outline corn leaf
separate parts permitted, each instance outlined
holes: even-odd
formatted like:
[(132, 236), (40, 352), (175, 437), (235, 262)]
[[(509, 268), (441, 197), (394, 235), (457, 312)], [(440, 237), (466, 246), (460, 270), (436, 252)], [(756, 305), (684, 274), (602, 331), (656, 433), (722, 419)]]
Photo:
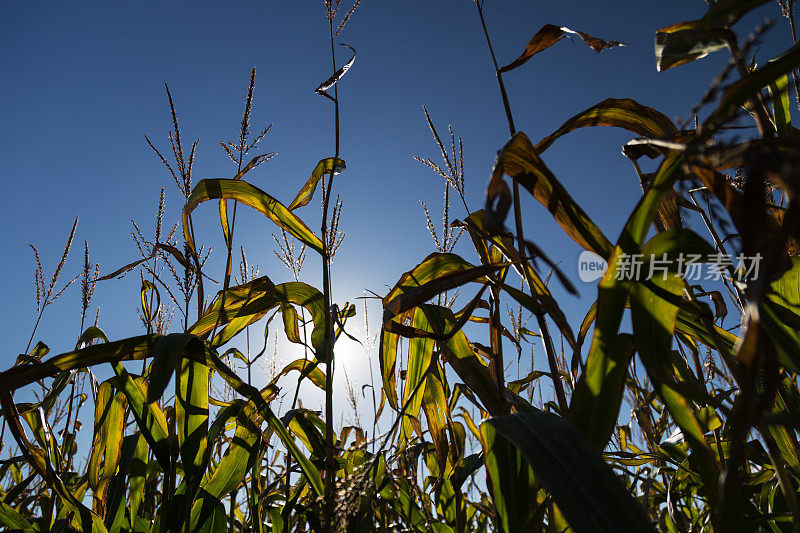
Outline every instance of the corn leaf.
[(189, 226), (189, 216), (200, 203), (210, 200), (217, 199), (236, 200), (262, 213), (299, 240), (318, 252), (322, 254), (322, 242), (306, 225), (306, 224), (277, 200), (262, 190), (242, 180), (221, 179), (204, 179), (197, 184), (188, 199), (183, 211), (183, 228), (186, 241), (191, 250), (195, 252), (195, 245)]
[(55, 376), (65, 371), (98, 365), (102, 363), (144, 359), (153, 352), (156, 343), (162, 335), (143, 335), (122, 340), (87, 347), (55, 356), (39, 364), (31, 365), (20, 365), (0, 373), (0, 381), (6, 389), (14, 390), (43, 379)]
[(703, 124), (703, 128), (707, 131), (714, 131), (737, 112), (747, 101), (754, 97), (763, 89), (776, 81), (800, 65), (800, 43), (797, 43), (776, 58), (725, 88), (717, 108), (707, 117)]
[[(574, 425), (565, 419), (550, 413), (522, 413), (492, 418), (480, 426), (485, 442), (487, 469), (491, 460), (522, 471), (515, 453), (520, 453), (535, 473), (536, 481), (546, 489), (576, 532), (621, 531), (654, 531), (641, 507), (614, 475), (597, 452)], [(527, 510), (520, 507), (525, 504), (519, 501), (520, 493), (504, 493), (505, 501), (516, 500), (513, 510), (524, 517), (532, 507), (536, 492), (528, 491)], [(506, 531), (522, 530), (508, 527)]]
[(340, 159), (330, 158), (326, 158), (319, 161), (312, 172), (310, 177), (298, 193), (294, 200), (290, 204), (287, 208), (291, 211), (304, 206), (308, 204), (312, 198), (319, 181), (325, 174), (333, 173), (334, 175), (342, 173), (346, 168), (345, 160)]
[(95, 403), (94, 437), (88, 464), (88, 481), (95, 498), (100, 504), (102, 509), (108, 509), (105, 501), (106, 489), (120, 462), (122, 452), (123, 436), (126, 414), (125, 394), (115, 390), (110, 381), (104, 381), (98, 388)]
[(559, 27), (551, 24), (547, 24), (540, 29), (531, 39), (527, 44), (525, 49), (519, 57), (507, 65), (500, 68), (500, 72), (506, 72), (514, 69), (524, 64), (535, 55), (544, 50), (552, 46), (568, 35), (577, 35), (590, 47), (596, 52), (599, 53), (606, 49), (613, 48), (619, 46), (625, 46), (625, 44), (617, 41), (605, 41), (589, 35), (585, 33), (564, 27)]
[(216, 326), (222, 326), (211, 342), (211, 346), (220, 346), (232, 338), (246, 327), (260, 319), (271, 310), (279, 306), (284, 308), (294, 304), (305, 307), (310, 313), (314, 325), (311, 334), (311, 344), (317, 354), (322, 354), (325, 335), (325, 323), (324, 300), (322, 294), (315, 288), (302, 282), (289, 282), (275, 286), (266, 276), (241, 285), (229, 288), (225, 295), (225, 307), (221, 308), (223, 294), (219, 293), (209, 307), (204, 316), (189, 328), (189, 332), (195, 335), (204, 336), (211, 332)]
[(707, 13), (701, 19), (683, 22), (660, 29), (656, 32), (655, 43), (656, 67), (660, 71), (666, 70), (672, 67), (682, 65), (703, 57), (726, 46), (726, 40), (733, 36), (727, 28), (735, 23), (750, 10), (768, 2), (768, 0), (721, 0), (710, 4)]
[[(606, 259), (611, 256), (613, 246), (583, 210), (573, 199), (540, 158), (527, 136), (520, 132), (513, 137), (500, 152), (497, 165), (505, 174), (516, 180), (541, 203), (547, 208), (565, 232), (577, 243), (584, 248), (594, 252)], [(487, 195), (487, 205), (490, 205), (491, 198)]]
[(572, 117), (553, 133), (539, 142), (535, 147), (536, 153), (540, 155), (560, 137), (579, 128), (599, 126), (618, 127), (632, 132), (641, 137), (660, 138), (672, 135), (677, 133), (677, 129), (669, 118), (652, 108), (642, 105), (631, 99), (619, 99), (609, 98)]
[(141, 378), (136, 379), (128, 373), (121, 363), (116, 362), (111, 364), (117, 377), (111, 383), (125, 394), (128, 404), (141, 432), (162, 469), (167, 473), (170, 469), (169, 431), (164, 413), (155, 402), (151, 403), (147, 402), (147, 392)]

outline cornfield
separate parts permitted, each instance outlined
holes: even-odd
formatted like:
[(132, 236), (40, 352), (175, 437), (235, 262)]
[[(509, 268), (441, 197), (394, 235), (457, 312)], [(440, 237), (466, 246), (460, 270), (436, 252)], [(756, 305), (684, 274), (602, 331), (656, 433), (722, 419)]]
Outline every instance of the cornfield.
[[(292, 200), (283, 202), (247, 179), (276, 155), (259, 147), (272, 126), (251, 127), (256, 71), (250, 73), (239, 132), (233, 140), (219, 142), (235, 169), (230, 178), (194, 179), (197, 143), (184, 143), (172, 92), (166, 87), (172, 125), (167, 148), (148, 136), (147, 143), (185, 199), (176, 228), (165, 227), (162, 189), (152, 238), (134, 224), (133, 238), (141, 257), (107, 273), (94, 263), (85, 243), (81, 272), (74, 278), (63, 275), (78, 225), (76, 218), (53, 274), (47, 273), (34, 246), (37, 318), (26, 349), (0, 377), (0, 523), (7, 532), (365, 531), (800, 531), (800, 213), (793, 195), (800, 190), (800, 131), (791, 125), (792, 110), (800, 111), (800, 49), (794, 23), (794, 0), (779, 0), (776, 12), (790, 28), (795, 43), (772, 59), (758, 56), (771, 22), (741, 37), (730, 28), (769, 0), (716, 0), (702, 18), (665, 26), (655, 34), (655, 61), (661, 72), (712, 54), (728, 54), (728, 65), (704, 87), (690, 89), (699, 101), (684, 123), (629, 98), (609, 98), (578, 112), (546, 136), (518, 131), (506, 85), (513, 69), (535, 68), (536, 56), (567, 38), (598, 53), (611, 54), (624, 43), (549, 23), (539, 28), (516, 59), (506, 62), (496, 56), (483, 0), (472, 1), (477, 31), (485, 41), (498, 84), (496, 110), (507, 118), (509, 138), (499, 140), (482, 206), (469, 206), (462, 139), (450, 128), (441, 134), (427, 109), (423, 111), (439, 158), (416, 157), (443, 182), (442, 226), (422, 203), (435, 250), (377, 295), (383, 309), (378, 336), (354, 337), (353, 322), (366, 317), (356, 300), (334, 301), (332, 261), (344, 238), (336, 177), (357, 163), (340, 151), (339, 83), (356, 63), (358, 43), (343, 44), (340, 36), (361, 2), (324, 1), (324, 13), (330, 45), (330, 71), (315, 92), (330, 105), (333, 152), (319, 160)], [(643, 192), (617, 238), (597, 226), (545, 163), (548, 148), (573, 131), (603, 126), (626, 130), (631, 140), (621, 147)], [(577, 292), (561, 263), (536, 244), (529, 206), (548, 211), (567, 239), (581, 246), (594, 300), (580, 322), (568, 315), (550, 289)], [(95, 288), (128, 273), (141, 281), (138, 309), (143, 335), (110, 339), (90, 314)], [(53, 351), (37, 335), (47, 308), (68, 289), (81, 287), (81, 333), (75, 345)], [(262, 276), (237, 237), (237, 211), (254, 210), (274, 225), (272, 238), (248, 245), (273, 247), (287, 271)], [(334, 390), (338, 343), (348, 338), (363, 344), (379, 372), (380, 382)], [(200, 216), (220, 223), (224, 270), (209, 269), (209, 237), (195, 231)], [(278, 368), (265, 368), (268, 339), (276, 332), (302, 356)], [(508, 369), (537, 345), (546, 361), (515, 380)], [(353, 407), (352, 421), (336, 423), (335, 395)], [(320, 411), (303, 404), (308, 387), (325, 397)], [(314, 201), (323, 207), (320, 227), (307, 224)], [(306, 283), (304, 269), (319, 268), (321, 287)], [(79, 432), (90, 433), (88, 447), (77, 446)]]

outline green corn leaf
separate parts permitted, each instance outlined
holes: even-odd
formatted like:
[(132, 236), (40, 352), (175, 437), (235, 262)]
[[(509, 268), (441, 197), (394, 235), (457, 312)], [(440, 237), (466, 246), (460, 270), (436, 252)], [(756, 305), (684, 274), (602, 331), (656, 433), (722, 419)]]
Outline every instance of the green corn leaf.
[(316, 413), (307, 409), (301, 408), (288, 411), (281, 419), (282, 423), (295, 435), (312, 454), (317, 460), (324, 459), (325, 455), (325, 444), (324, 437), (325, 425)]
[(774, 81), (769, 84), (769, 88), (775, 124), (777, 133), (781, 136), (786, 136), (792, 133), (789, 93), (789, 87), (788, 76), (784, 75), (779, 77)]
[(106, 489), (121, 460), (126, 411), (126, 404), (124, 394), (114, 389), (111, 382), (105, 380), (98, 388), (95, 403), (94, 435), (88, 465), (88, 481), (95, 498), (103, 509), (109, 509), (106, 505)]
[(313, 324), (311, 335), (311, 344), (317, 354), (322, 355), (325, 336), (325, 309), (323, 295), (316, 288), (301, 282), (289, 282), (275, 286), (267, 277), (262, 277), (245, 284), (229, 288), (225, 296), (225, 308), (221, 309), (222, 298), (220, 293), (212, 302), (204, 316), (189, 328), (189, 333), (200, 336), (204, 336), (211, 332), (215, 326), (223, 326), (211, 341), (212, 346), (220, 346), (232, 338), (246, 327), (262, 318), (271, 310), (281, 306), (281, 308), (295, 304), (304, 307), (310, 312)]
[(651, 185), (629, 218), (623, 230), (618, 244), (609, 260), (608, 267), (598, 286), (596, 321), (592, 342), (584, 371), (578, 381), (570, 405), (568, 418), (579, 427), (598, 450), (602, 450), (610, 437), (619, 411), (624, 380), (631, 354), (626, 345), (628, 341), (619, 338), (618, 334), (630, 289), (630, 281), (617, 278), (617, 263), (623, 255), (638, 253), (644, 242), (660, 201), (672, 187), (680, 172), (680, 154), (670, 153), (662, 163)]
[[(631, 313), (636, 347), (655, 389), (664, 402), (674, 421), (680, 428), (692, 451), (690, 462), (700, 473), (703, 479), (703, 491), (714, 502), (719, 473), (713, 451), (705, 439), (703, 430), (689, 400), (682, 394), (671, 361), (671, 346), (679, 307), (661, 294), (671, 294), (679, 300), (684, 288), (684, 281), (676, 274), (671, 272), (664, 276), (660, 275), (653, 276), (648, 283), (640, 282), (633, 283), (631, 290)], [(646, 258), (653, 254), (658, 258), (663, 250), (675, 245), (675, 236), (668, 233), (661, 233), (652, 239), (643, 249)]]
[[(654, 531), (638, 502), (630, 495), (578, 428), (564, 418), (548, 413), (534, 413), (521, 413), (493, 418), (481, 424), (487, 467), (493, 482), (495, 478), (511, 483), (508, 479), (514, 469), (519, 475), (518, 480), (530, 480), (529, 474), (524, 474), (526, 465), (520, 464), (519, 453), (532, 469), (538, 483), (548, 491), (570, 525), (577, 532)], [(516, 525), (525, 525), (534, 505), (536, 491), (510, 492), (507, 484), (503, 493), (508, 523), (505, 531), (521, 531)], [(525, 493), (529, 497), (527, 502), (521, 498)]]
[[(205, 364), (183, 357), (179, 361), (176, 367), (176, 390), (175, 409), (177, 421), (177, 430), (178, 444), (185, 476), (188, 481), (190, 487), (197, 484), (204, 474), (204, 458), (208, 445), (207, 436), (208, 432), (209, 402), (209, 369)], [(184, 350), (188, 349), (187, 345)]]
[(254, 414), (253, 405), (242, 409), (236, 419), (236, 427), (232, 441), (216, 468), (202, 482), (199, 493), (201, 497), (194, 504), (192, 510), (192, 525), (207, 522), (207, 496), (213, 499), (210, 501), (217, 501), (241, 485), (252, 466), (263, 453), (261, 449), (261, 432), (248, 417)]
[[(116, 533), (127, 530), (130, 522), (126, 513), (126, 495), (129, 483), (132, 463), (136, 454), (136, 448), (141, 434), (138, 433), (126, 436), (121, 440), (121, 451), (118, 470), (109, 484), (105, 507), (106, 513), (105, 524), (110, 533)], [(131, 492), (131, 500), (135, 497)]]
[[(435, 343), (433, 339), (418, 337), (409, 340), (407, 369), (403, 392), (403, 405), (406, 406), (404, 420), (406, 416), (418, 418), (422, 404), (425, 388), (425, 380), (432, 360)], [(411, 327), (423, 331), (431, 331), (425, 311), (421, 308), (417, 308), (411, 315)], [(404, 424), (403, 438), (410, 438), (409, 428)]]
[[(463, 331), (459, 330), (445, 342), (439, 344), (446, 360), (455, 371), (464, 383), (480, 400), (488, 413), (495, 414), (502, 412), (504, 405), (500, 398), (497, 386), (489, 375), (487, 366), (475, 352)], [(455, 320), (452, 310), (444, 307), (427, 304), (419, 307), (425, 315), (428, 325), (434, 332), (442, 334), (453, 329)]]
[(380, 334), (379, 349), (379, 357), (380, 371), (382, 379), (382, 392), (391, 407), (396, 410), (400, 409), (396, 387), (396, 369), (398, 345), (401, 336), (382, 327)]
[(321, 478), (318, 470), (302, 453), (285, 427), (272, 411), (258, 390), (240, 380), (232, 370), (211, 350), (205, 350), (206, 364), (212, 368), (237, 392), (253, 403), (254, 412), (269, 424), (295, 459), (317, 495), (322, 495), (324, 490)]
[(0, 374), (0, 383), (9, 390), (14, 390), (46, 378), (55, 376), (65, 371), (93, 366), (103, 363), (111, 363), (129, 360), (137, 360), (144, 359), (152, 353), (157, 342), (161, 335), (143, 335), (122, 340), (98, 345), (88, 346), (80, 350), (69, 352), (55, 356), (37, 365), (23, 365), (14, 367)]
[(380, 491), (381, 498), (390, 502), (394, 510), (401, 515), (414, 530), (420, 532), (448, 533), (452, 533), (452, 529), (446, 524), (438, 522), (431, 522), (416, 504), (415, 500), (411, 495), (411, 488), (408, 480), (401, 478), (395, 478)]
[(37, 531), (31, 523), (27, 521), (23, 515), (9, 505), (3, 502), (0, 502), (0, 523), (9, 531), (20, 531), (26, 533), (33, 533)]
[(791, 268), (782, 274), (780, 278), (771, 284), (767, 295), (760, 307), (763, 326), (772, 341), (781, 364), (795, 372), (800, 371), (800, 325), (800, 256), (793, 256), (791, 260)]
[(155, 402), (151, 403), (147, 402), (147, 395), (146, 388), (141, 378), (136, 379), (128, 373), (121, 363), (115, 362), (112, 366), (117, 377), (112, 382), (116, 388), (125, 394), (128, 404), (140, 430), (161, 467), (166, 472), (170, 470), (169, 430), (164, 413)]
[(140, 432), (133, 435), (136, 436), (136, 444), (133, 456), (131, 460), (129, 476), (129, 515), (131, 528), (136, 529), (136, 521), (138, 517), (138, 512), (144, 500), (145, 494), (144, 490), (148, 468), (148, 446), (147, 441), (143, 434)]

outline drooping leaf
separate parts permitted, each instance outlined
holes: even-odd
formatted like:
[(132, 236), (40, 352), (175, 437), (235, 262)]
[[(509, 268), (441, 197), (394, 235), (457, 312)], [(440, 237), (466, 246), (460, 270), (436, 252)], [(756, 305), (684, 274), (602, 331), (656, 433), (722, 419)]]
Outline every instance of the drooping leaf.
[(319, 161), (312, 172), (310, 177), (298, 193), (294, 200), (290, 204), (287, 208), (291, 211), (307, 205), (312, 198), (320, 179), (326, 174), (333, 172), (334, 175), (341, 174), (346, 168), (345, 160), (340, 159), (326, 158)]
[(540, 155), (552, 145), (557, 139), (570, 132), (580, 128), (599, 126), (616, 127), (625, 129), (632, 132), (641, 137), (656, 138), (666, 137), (677, 133), (677, 129), (670, 119), (656, 110), (640, 104), (633, 99), (619, 99), (609, 98), (572, 117), (553, 133), (540, 141), (535, 147), (536, 153)]
[(280, 371), (279, 376), (285, 375), (292, 371), (299, 371), (303, 379), (307, 378), (316, 386), (321, 389), (325, 390), (326, 377), (324, 372), (318, 367), (317, 363), (310, 361), (301, 359), (297, 359), (288, 364)]
[(82, 349), (58, 355), (35, 365), (22, 365), (16, 366), (0, 374), (0, 383), (9, 390), (14, 390), (46, 378), (55, 376), (63, 372), (75, 369), (94, 366), (108, 362), (143, 359), (150, 354), (161, 335), (144, 335), (117, 341), (86, 347)]
[(573, 199), (540, 158), (527, 136), (520, 132), (515, 135), (500, 152), (497, 165), (509, 176), (518, 180), (521, 185), (550, 211), (558, 223), (573, 240), (585, 249), (592, 251), (604, 258), (610, 258), (613, 247), (606, 237), (577, 203)]
[(522, 262), (523, 257), (516, 248), (516, 243), (511, 235), (491, 235), (486, 226), (485, 214), (483, 210), (474, 211), (466, 220), (465, 224), (473, 240), (480, 243), (490, 240), (505, 257), (510, 261), (521, 276), (530, 282), (529, 289), (544, 312), (550, 316), (564, 336), (569, 344), (574, 347), (575, 338), (566, 316), (551, 293), (539, 274), (530, 262)]
[[(141, 303), (142, 315), (146, 323), (150, 324), (155, 317), (160, 306), (160, 296), (159, 292), (153, 283), (148, 280), (142, 280), (141, 295)], [(152, 292), (156, 299), (155, 304), (151, 310), (148, 300), (148, 293), (150, 293)]]
[(590, 47), (596, 52), (599, 53), (606, 49), (612, 48), (620, 46), (625, 46), (625, 44), (618, 41), (605, 41), (582, 32), (573, 30), (566, 27), (559, 27), (551, 24), (547, 24), (540, 29), (531, 39), (527, 44), (525, 49), (519, 57), (507, 65), (500, 68), (500, 73), (509, 71), (522, 65), (535, 55), (555, 44), (567, 35), (577, 35)]
[(309, 310), (314, 325), (311, 334), (311, 343), (317, 354), (322, 355), (322, 348), (324, 341), (325, 316), (323, 295), (315, 288), (302, 282), (289, 282), (276, 286), (265, 276), (242, 285), (231, 287), (225, 294), (225, 305), (222, 309), (222, 293), (218, 294), (209, 307), (204, 316), (189, 328), (189, 332), (199, 336), (208, 335), (217, 325), (222, 328), (211, 341), (212, 346), (219, 346), (232, 338), (246, 327), (260, 319), (271, 310), (279, 306), (299, 305)]
[(435, 252), (431, 254), (412, 270), (403, 274), (395, 286), (383, 300), (384, 312), (383, 320), (386, 322), (446, 291), (476, 280), (492, 272), (509, 265), (509, 263), (483, 265), (476, 267), (467, 262), (456, 254)]
[(676, 66), (682, 65), (704, 57), (709, 54), (726, 47), (726, 39), (732, 38), (732, 31), (723, 28), (707, 29), (688, 29), (672, 31), (667, 27), (656, 32), (655, 45), (656, 68), (660, 72)]
[(221, 179), (204, 179), (197, 184), (188, 199), (183, 211), (183, 219), (184, 237), (191, 250), (195, 250), (195, 244), (189, 226), (189, 216), (200, 203), (210, 200), (217, 199), (235, 200), (260, 212), (296, 238), (318, 252), (322, 253), (322, 242), (308, 227), (304, 222), (277, 200), (257, 187), (241, 180)]

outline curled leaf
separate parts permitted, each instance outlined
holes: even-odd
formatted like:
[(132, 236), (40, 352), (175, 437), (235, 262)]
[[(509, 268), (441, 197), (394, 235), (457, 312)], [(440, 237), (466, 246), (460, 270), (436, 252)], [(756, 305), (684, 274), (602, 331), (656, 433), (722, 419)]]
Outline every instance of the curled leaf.
[(596, 52), (599, 53), (606, 49), (627, 45), (615, 40), (609, 41), (605, 41), (582, 32), (573, 30), (569, 28), (547, 24), (540, 29), (527, 44), (525, 49), (521, 55), (515, 60), (506, 66), (500, 68), (500, 72), (507, 72), (522, 65), (535, 55), (544, 50), (552, 46), (569, 34), (577, 35), (589, 46)]
[(356, 57), (356, 52), (354, 48), (344, 43), (339, 43), (349, 49), (354, 53), (351, 59), (318, 87), (315, 92), (332, 100), (335, 100), (327, 92), (327, 90), (333, 87), (343, 76), (352, 65)]
[(317, 185), (322, 176), (333, 171), (334, 175), (342, 173), (346, 168), (345, 160), (333, 158), (325, 158), (318, 162), (309, 178), (295, 198), (287, 208), (292, 211), (300, 207), (307, 205), (313, 196)]

